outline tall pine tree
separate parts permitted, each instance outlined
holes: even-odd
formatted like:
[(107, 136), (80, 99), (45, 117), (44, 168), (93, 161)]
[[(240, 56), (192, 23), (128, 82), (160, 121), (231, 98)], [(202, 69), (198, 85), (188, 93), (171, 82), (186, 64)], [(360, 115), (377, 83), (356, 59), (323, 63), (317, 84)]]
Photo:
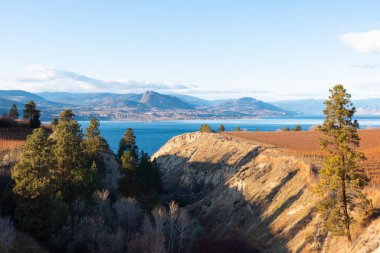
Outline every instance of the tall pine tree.
[(66, 217), (66, 206), (63, 202), (60, 194), (53, 180), (51, 172), (54, 170), (57, 162), (53, 153), (53, 142), (43, 128), (39, 128), (34, 130), (32, 134), (28, 137), (19, 161), (12, 170), (12, 178), (15, 182), (13, 190), (16, 202), (15, 217), (16, 223), (21, 230), (29, 232), (41, 239), (45, 239), (60, 228), (64, 224)]
[(19, 118), (19, 114), (16, 104), (13, 104), (11, 108), (9, 113), (9, 117), (13, 119), (17, 119)]
[(55, 156), (57, 160), (57, 168), (53, 171), (54, 179), (56, 182), (58, 188), (61, 189), (63, 196), (66, 200), (73, 200), (74, 196), (83, 195), (89, 196), (96, 187), (93, 181), (97, 178), (96, 171), (91, 167), (92, 163), (89, 162), (83, 149), (82, 142), (83, 135), (80, 129), (80, 125), (72, 118), (75, 116), (71, 110), (66, 110), (60, 114), (59, 124), (55, 127), (53, 136), (55, 143), (53, 150)]
[(91, 118), (90, 123), (86, 130), (84, 137), (83, 146), (86, 153), (91, 157), (95, 157), (100, 151), (105, 149), (109, 147), (105, 139), (101, 136), (99, 128), (100, 124), (99, 120), (95, 118)]
[(315, 188), (322, 198), (318, 205), (318, 209), (325, 221), (325, 228), (334, 235), (345, 236), (351, 242), (351, 226), (354, 220), (353, 212), (356, 213), (355, 217), (366, 214), (371, 208), (371, 203), (361, 191), (367, 185), (369, 180), (365, 172), (360, 168), (360, 164), (365, 158), (363, 153), (356, 151), (360, 143), (360, 139), (358, 133), (359, 125), (357, 121), (353, 119), (356, 110), (351, 101), (351, 96), (346, 91), (342, 85), (336, 85), (330, 91), (330, 97), (325, 102), (326, 107), (324, 111), (325, 119), (322, 125), (319, 129), (323, 135), (321, 139), (321, 148), (326, 154), (324, 158), (323, 166), (320, 172), (320, 184)]
[(131, 128), (128, 128), (120, 141), (117, 155), (120, 159), (124, 153), (124, 152), (129, 150), (131, 151), (133, 156), (137, 159), (138, 153), (138, 151), (136, 143), (136, 138)]
[(119, 172), (120, 172), (120, 177), (118, 183), (118, 189), (121, 194), (125, 196), (136, 196), (139, 191), (139, 183), (137, 179), (137, 170), (138, 162), (135, 156), (132, 152), (133, 151), (128, 150), (122, 155), (121, 160), (121, 164)]
[(157, 164), (151, 160), (148, 154), (143, 151), (139, 155), (137, 152), (138, 148), (136, 144), (135, 137), (131, 128), (128, 128), (120, 142), (118, 154), (121, 160), (119, 186), (119, 191), (125, 196), (141, 196), (142, 194), (149, 195), (161, 191), (161, 180), (159, 170)]
[(24, 116), (23, 114), (24, 119), (28, 119), (29, 121), (29, 123), (32, 128), (36, 128), (40, 127), (41, 124), (40, 119), (40, 112), (37, 108), (35, 102), (32, 100), (29, 101), (29, 102), (25, 104), (24, 111)]

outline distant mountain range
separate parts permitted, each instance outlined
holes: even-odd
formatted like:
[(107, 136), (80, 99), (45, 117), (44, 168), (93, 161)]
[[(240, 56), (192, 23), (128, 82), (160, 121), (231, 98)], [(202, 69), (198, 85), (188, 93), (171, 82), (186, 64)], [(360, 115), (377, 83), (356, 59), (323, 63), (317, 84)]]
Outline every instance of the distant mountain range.
[[(167, 119), (211, 119), (218, 118), (222, 119), (233, 118), (247, 118), (271, 116), (313, 115), (322, 115), (322, 111), (324, 107), (323, 100), (316, 100), (310, 99), (277, 101), (270, 103), (265, 102), (249, 97), (245, 97), (237, 99), (214, 100), (208, 100), (186, 95), (170, 95), (149, 91), (140, 94), (134, 93), (127, 94), (105, 93), (78, 93), (56, 92), (45, 92), (35, 94), (19, 90), (0, 90), (0, 113), (8, 112), (10, 107), (15, 103), (21, 111), (25, 103), (30, 100), (34, 100), (42, 112), (43, 117), (46, 121), (57, 115), (65, 108), (69, 108), (73, 109), (79, 119), (87, 119), (92, 116), (98, 117), (103, 120), (144, 120)], [(362, 100), (354, 101), (358, 110), (358, 114), (365, 115), (380, 115), (380, 99), (366, 99)]]
[[(298, 100), (292, 100), (274, 101), (270, 103), (281, 108), (285, 110), (292, 111), (298, 115), (313, 116), (319, 116), (323, 115), (323, 109), (325, 108), (324, 101), (326, 100), (318, 99), (302, 99)], [(353, 103), (357, 110), (357, 115), (377, 116), (380, 115), (380, 98), (374, 98), (372, 99), (365, 99), (353, 100)]]
[(217, 117), (222, 118), (268, 116), (275, 116), (291, 114), (291, 112), (253, 98), (228, 99), (212, 101), (186, 95), (167, 95), (151, 91), (147, 91), (142, 94), (124, 94), (102, 93), (93, 94), (73, 93), (39, 93), (38, 95), (48, 100), (63, 103), (68, 103), (85, 108), (90, 106), (96, 109), (112, 109), (120, 111), (128, 110), (137, 113), (150, 113), (154, 112), (162, 115), (164, 111), (167, 114), (174, 113), (173, 117), (177, 118), (179, 113), (186, 118), (204, 118)]
[(69, 107), (69, 105), (54, 101), (50, 101), (36, 94), (31, 93), (19, 90), (0, 90), (0, 113), (8, 113), (11, 106), (14, 104), (18, 107), (20, 112), (23, 110), (24, 104), (31, 100), (35, 101), (40, 109), (40, 110), (53, 112), (54, 111), (61, 110), (62, 108)]

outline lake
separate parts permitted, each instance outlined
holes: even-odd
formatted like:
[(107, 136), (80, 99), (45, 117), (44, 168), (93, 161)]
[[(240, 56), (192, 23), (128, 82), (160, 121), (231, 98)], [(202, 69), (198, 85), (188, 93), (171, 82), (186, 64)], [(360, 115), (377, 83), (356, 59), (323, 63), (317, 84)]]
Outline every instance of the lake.
[[(261, 131), (274, 131), (285, 128), (286, 126), (293, 127), (300, 124), (303, 130), (307, 130), (314, 126), (323, 123), (323, 117), (284, 117), (282, 118), (270, 118), (243, 120), (188, 120), (166, 121), (140, 122), (122, 121), (101, 121), (100, 130), (102, 135), (108, 142), (112, 150), (116, 151), (120, 140), (127, 128), (133, 128), (139, 149), (144, 151), (152, 155), (164, 144), (171, 138), (177, 135), (189, 132), (198, 131), (201, 124), (209, 124), (213, 130), (217, 130), (218, 126), (222, 123), (225, 127), (226, 131), (234, 130), (238, 125), (242, 130), (253, 131), (257, 129)], [(362, 129), (373, 127), (380, 127), (380, 117), (359, 117), (357, 118)], [(79, 121), (83, 129), (87, 127), (89, 123), (88, 121)]]

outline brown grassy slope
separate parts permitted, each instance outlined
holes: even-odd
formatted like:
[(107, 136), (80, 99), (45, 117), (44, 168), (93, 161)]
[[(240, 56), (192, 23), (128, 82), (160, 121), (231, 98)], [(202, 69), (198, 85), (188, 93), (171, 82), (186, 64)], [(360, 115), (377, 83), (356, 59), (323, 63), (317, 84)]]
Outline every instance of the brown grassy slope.
[[(25, 143), (27, 136), (31, 134), (33, 130), (29, 125), (30, 124), (26, 121), (22, 120), (19, 120), (9, 123), (9, 126), (1, 126), (0, 129), (0, 153), (3, 153), (12, 150), (21, 148), (24, 143)], [(51, 132), (51, 125), (49, 124), (45, 124), (41, 126), (46, 130), (46, 131)]]
[(0, 139), (0, 151), (5, 150), (17, 148), (22, 146), (25, 142), (26, 141), (20, 140), (4, 140)]
[[(226, 132), (226, 135), (230, 135), (236, 137), (256, 141), (290, 149), (303, 154), (321, 154), (319, 143), (320, 133), (316, 131), (298, 131), (300, 132), (293, 131), (281, 132)], [(364, 152), (371, 162), (380, 162), (380, 129), (371, 129), (367, 130), (359, 130), (359, 134), (361, 139), (361, 145), (359, 149)]]
[[(236, 138), (240, 138), (246, 140), (268, 144), (278, 147), (288, 149), (290, 154), (301, 155), (322, 155), (319, 144), (319, 140), (321, 136), (319, 132), (315, 131), (304, 131), (296, 132), (290, 131), (288, 132), (228, 132), (224, 134), (227, 136), (232, 136)], [(372, 179), (371, 183), (380, 187), (380, 129), (369, 129), (367, 130), (359, 130), (359, 135), (361, 139), (359, 150), (365, 154), (367, 158), (363, 166)]]

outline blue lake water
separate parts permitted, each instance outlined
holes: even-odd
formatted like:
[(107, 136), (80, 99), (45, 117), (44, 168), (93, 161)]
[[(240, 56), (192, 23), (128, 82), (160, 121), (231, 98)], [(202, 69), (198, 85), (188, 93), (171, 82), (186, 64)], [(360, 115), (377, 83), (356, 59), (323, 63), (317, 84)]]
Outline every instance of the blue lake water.
[[(189, 120), (167, 121), (140, 122), (120, 121), (101, 121), (100, 130), (102, 135), (108, 142), (111, 148), (116, 152), (118, 144), (124, 133), (127, 128), (133, 128), (139, 149), (144, 151), (152, 155), (164, 144), (171, 138), (182, 133), (198, 131), (201, 124), (209, 124), (213, 130), (217, 130), (217, 127), (222, 123), (225, 127), (226, 131), (234, 130), (238, 125), (242, 130), (253, 131), (257, 129), (261, 131), (274, 131), (285, 128), (286, 126), (293, 127), (297, 125), (301, 125), (303, 130), (307, 130), (314, 126), (323, 122), (323, 117), (285, 117), (281, 118), (271, 118), (244, 120)], [(362, 129), (372, 127), (380, 127), (380, 117), (358, 117), (359, 123)], [(89, 125), (88, 121), (79, 121), (84, 130)]]

